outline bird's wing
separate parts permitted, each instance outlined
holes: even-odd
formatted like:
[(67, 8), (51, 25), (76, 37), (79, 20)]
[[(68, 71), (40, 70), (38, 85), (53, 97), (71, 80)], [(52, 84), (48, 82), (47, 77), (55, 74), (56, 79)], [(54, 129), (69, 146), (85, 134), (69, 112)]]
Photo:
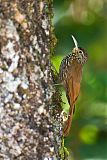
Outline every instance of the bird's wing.
[(66, 93), (68, 100), (68, 101), (70, 105), (68, 119), (66, 125), (66, 127), (64, 129), (64, 136), (67, 136), (69, 132), (72, 122), (72, 121), (74, 110), (76, 100), (79, 94), (80, 88), (80, 83), (75, 82), (73, 79), (73, 78), (72, 76), (69, 80), (69, 82), (67, 82), (66, 87)]
[(66, 94), (68, 101), (71, 107), (73, 104), (75, 104), (75, 102), (79, 94), (80, 90), (80, 83), (74, 80), (73, 77), (70, 77), (70, 78), (66, 84)]

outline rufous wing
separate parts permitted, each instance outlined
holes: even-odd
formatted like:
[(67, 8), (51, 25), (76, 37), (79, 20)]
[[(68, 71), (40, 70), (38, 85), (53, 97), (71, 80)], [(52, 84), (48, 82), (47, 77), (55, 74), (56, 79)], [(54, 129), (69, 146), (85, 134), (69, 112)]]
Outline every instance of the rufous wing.
[(72, 76), (66, 84), (66, 92), (69, 104), (70, 104), (69, 112), (68, 119), (66, 125), (64, 129), (64, 136), (67, 136), (69, 133), (72, 122), (73, 115), (75, 103), (79, 94), (80, 88), (80, 83), (74, 80)]

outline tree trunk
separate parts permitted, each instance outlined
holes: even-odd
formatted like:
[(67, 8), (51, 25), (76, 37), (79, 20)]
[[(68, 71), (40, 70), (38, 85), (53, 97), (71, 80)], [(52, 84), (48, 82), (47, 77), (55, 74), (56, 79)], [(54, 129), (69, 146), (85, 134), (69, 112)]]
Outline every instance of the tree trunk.
[(52, 76), (51, 66), (50, 59), (54, 44), (51, 20), (52, 16), (52, 1), (50, 0), (0, 0), (0, 160), (36, 160), (61, 159), (59, 152), (61, 146), (62, 126), (60, 102), (59, 98), (59, 93), (56, 93)]

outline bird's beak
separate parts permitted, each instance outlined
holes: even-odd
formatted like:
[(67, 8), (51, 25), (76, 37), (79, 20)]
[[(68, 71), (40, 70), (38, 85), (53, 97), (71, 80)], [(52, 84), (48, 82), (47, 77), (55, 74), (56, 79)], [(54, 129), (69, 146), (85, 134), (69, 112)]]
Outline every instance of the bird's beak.
[(72, 38), (73, 40), (75, 45), (75, 49), (78, 49), (78, 43), (74, 36), (72, 34)]

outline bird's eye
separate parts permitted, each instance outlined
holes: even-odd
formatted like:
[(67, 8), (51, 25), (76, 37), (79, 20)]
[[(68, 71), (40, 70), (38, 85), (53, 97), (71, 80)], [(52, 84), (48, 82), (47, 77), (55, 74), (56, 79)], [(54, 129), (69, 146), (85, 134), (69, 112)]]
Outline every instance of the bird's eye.
[(81, 50), (78, 51), (80, 52), (78, 53), (83, 54), (83, 51)]

